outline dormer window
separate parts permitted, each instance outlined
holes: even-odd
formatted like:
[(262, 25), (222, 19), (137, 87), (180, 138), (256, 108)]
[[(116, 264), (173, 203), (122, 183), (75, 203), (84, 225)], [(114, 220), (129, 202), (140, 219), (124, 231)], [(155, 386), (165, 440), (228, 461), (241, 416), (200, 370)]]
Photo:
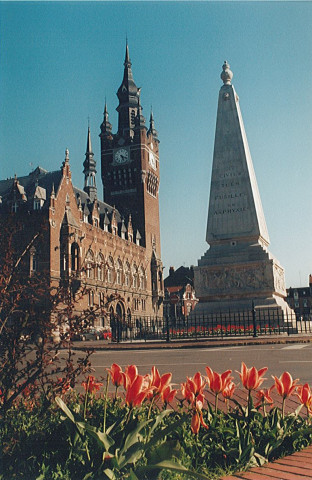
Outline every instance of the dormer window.
[(97, 227), (99, 226), (98, 219), (96, 218), (94, 218), (94, 226)]
[(40, 210), (43, 204), (43, 201), (41, 199), (37, 198), (34, 199), (33, 208), (35, 210)]

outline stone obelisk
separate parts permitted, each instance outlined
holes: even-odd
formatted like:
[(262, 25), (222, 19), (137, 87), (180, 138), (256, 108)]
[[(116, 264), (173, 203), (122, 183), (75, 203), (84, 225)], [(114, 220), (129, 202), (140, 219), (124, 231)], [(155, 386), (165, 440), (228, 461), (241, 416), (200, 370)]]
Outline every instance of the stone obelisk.
[(212, 171), (206, 240), (210, 247), (194, 269), (196, 296), (200, 299), (195, 312), (201, 314), (220, 311), (235, 311), (250, 310), (253, 303), (257, 309), (277, 308), (282, 313), (289, 312), (289, 308), (284, 299), (286, 295), (284, 271), (278, 262), (268, 251), (269, 237), (262, 206), (239, 104), (239, 98), (231, 82), (233, 74), (228, 63), (224, 62), (221, 78), (223, 83), (219, 93)]

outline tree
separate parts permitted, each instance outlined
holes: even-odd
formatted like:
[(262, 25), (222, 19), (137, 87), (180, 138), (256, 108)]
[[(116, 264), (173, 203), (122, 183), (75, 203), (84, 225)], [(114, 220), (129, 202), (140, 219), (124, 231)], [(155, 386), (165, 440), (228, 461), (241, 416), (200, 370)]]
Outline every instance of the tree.
[[(60, 281), (51, 279), (49, 270), (48, 229), (45, 220), (38, 221), (38, 217), (29, 219), (28, 229), (25, 229), (25, 221), (17, 215), (9, 214), (2, 218), (0, 241), (0, 356), (1, 360), (0, 371), (0, 407), (2, 412), (6, 411), (20, 395), (34, 395), (41, 393), (48, 402), (62, 390), (75, 386), (78, 376), (91, 370), (90, 356), (92, 352), (88, 352), (81, 358), (76, 359), (71, 343), (66, 334), (70, 335), (88, 326), (96, 313), (96, 309), (89, 309), (77, 314), (75, 306), (81, 296), (87, 292), (75, 278)], [(109, 298), (104, 306), (100, 306), (102, 314), (113, 298)], [(64, 331), (64, 318), (68, 332)], [(61, 337), (55, 336), (56, 331)]]

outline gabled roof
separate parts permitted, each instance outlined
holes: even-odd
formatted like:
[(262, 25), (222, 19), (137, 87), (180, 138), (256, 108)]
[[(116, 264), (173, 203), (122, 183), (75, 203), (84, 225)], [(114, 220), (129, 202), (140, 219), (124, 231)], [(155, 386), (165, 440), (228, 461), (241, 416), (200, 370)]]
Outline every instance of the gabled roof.
[(180, 287), (185, 286), (190, 283), (193, 287), (194, 272), (192, 267), (186, 267), (182, 266), (175, 270), (175, 271), (171, 269), (170, 271), (170, 275), (166, 278), (165, 277), (164, 284), (165, 288), (172, 287), (177, 287), (182, 288)]
[(19, 191), (23, 190), (23, 194), (26, 194), (27, 201), (32, 202), (36, 192), (36, 198), (40, 198), (44, 199), (44, 190), (47, 199), (51, 196), (53, 184), (56, 192), (62, 177), (62, 172), (58, 171), (48, 172), (40, 167), (38, 167), (28, 175), (26, 176), (16, 178), (18, 179), (11, 178), (4, 180), (0, 180), (0, 195), (2, 198), (2, 202), (5, 203), (6, 199), (10, 198), (10, 195), (14, 186), (14, 183), (17, 179)]

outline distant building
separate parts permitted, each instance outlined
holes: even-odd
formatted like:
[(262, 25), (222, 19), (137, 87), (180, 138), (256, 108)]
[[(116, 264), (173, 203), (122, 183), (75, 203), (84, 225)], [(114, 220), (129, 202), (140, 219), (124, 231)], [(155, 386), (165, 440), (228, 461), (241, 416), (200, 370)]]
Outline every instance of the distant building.
[[(118, 101), (118, 128), (116, 133), (112, 133), (112, 126), (109, 121), (107, 107), (105, 103), (104, 118), (100, 128), (101, 154), (101, 174), (104, 191), (104, 201), (100, 201), (96, 181), (96, 162), (92, 151), (90, 127), (88, 128), (85, 158), (81, 163), (84, 177), (84, 186), (82, 190), (72, 184), (70, 163), (68, 149), (60, 170), (51, 172), (38, 167), (28, 175), (0, 181), (0, 222), (6, 222), (6, 218), (13, 215), (25, 227), (20, 230), (21, 242), (26, 241), (23, 233), (45, 228), (46, 234), (43, 244), (34, 243), (28, 255), (29, 272), (47, 272), (52, 282), (67, 283), (73, 295), (83, 288), (86, 293), (75, 306), (78, 311), (103, 305), (113, 296), (117, 299), (110, 304), (110, 314), (123, 320), (136, 315), (145, 316), (162, 315), (163, 289), (159, 218), (159, 142), (152, 111), (150, 117), (149, 128), (146, 127), (140, 102), (140, 90), (133, 81), (128, 45), (125, 56), (123, 79), (117, 93)], [(105, 318), (97, 317), (93, 323), (99, 327), (104, 324)]]
[(175, 271), (174, 267), (170, 267), (169, 271), (169, 275), (164, 281), (165, 290), (164, 309), (166, 314), (172, 317), (188, 316), (190, 312), (194, 309), (198, 301), (195, 294), (194, 285), (194, 274), (193, 267), (190, 268), (182, 266)]
[(309, 278), (309, 286), (305, 287), (300, 287), (294, 288), (290, 287), (287, 291), (287, 295), (286, 300), (289, 305), (295, 312), (297, 318), (305, 320), (311, 320), (312, 316), (312, 276), (310, 273)]

